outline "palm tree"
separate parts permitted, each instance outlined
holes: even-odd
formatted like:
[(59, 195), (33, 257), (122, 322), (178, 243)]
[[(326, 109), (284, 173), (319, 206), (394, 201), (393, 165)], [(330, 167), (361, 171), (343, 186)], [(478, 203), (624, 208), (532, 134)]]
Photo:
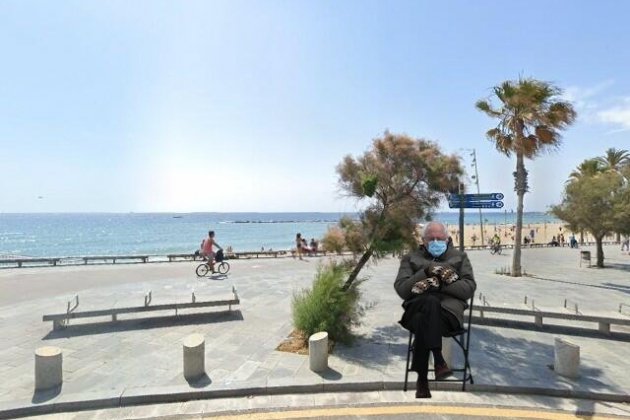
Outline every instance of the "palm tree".
[[(622, 182), (628, 182), (624, 178), (622, 169), (625, 167), (630, 166), (630, 153), (626, 149), (618, 150), (614, 148), (610, 148), (606, 151), (606, 155), (595, 159), (598, 163), (603, 171), (611, 171), (621, 176)], [(616, 242), (621, 243), (621, 233), (616, 231)]]
[(576, 119), (576, 113), (571, 104), (558, 98), (562, 91), (550, 83), (529, 78), (516, 81), (506, 81), (493, 88), (493, 93), (500, 102), (500, 106), (496, 108), (487, 100), (478, 100), (475, 107), (489, 116), (498, 120), (498, 125), (487, 131), (486, 136), (492, 141), (499, 152), (507, 156), (516, 155), (515, 188), (517, 195), (517, 217), (512, 268), (512, 276), (521, 276), (521, 247), (523, 204), (524, 195), (528, 190), (527, 172), (524, 163), (525, 158), (532, 159), (547, 150), (559, 147), (560, 141), (560, 131), (567, 128)]
[(570, 173), (569, 178), (565, 183), (568, 183), (582, 179), (583, 177), (587, 177), (594, 176), (602, 172), (602, 165), (600, 162), (599, 158), (594, 158), (583, 161), (575, 170)]
[(595, 159), (601, 166), (604, 171), (608, 170), (612, 170), (620, 173), (623, 166), (630, 164), (630, 152), (627, 150), (618, 150), (614, 148), (610, 148), (606, 151), (606, 155)]

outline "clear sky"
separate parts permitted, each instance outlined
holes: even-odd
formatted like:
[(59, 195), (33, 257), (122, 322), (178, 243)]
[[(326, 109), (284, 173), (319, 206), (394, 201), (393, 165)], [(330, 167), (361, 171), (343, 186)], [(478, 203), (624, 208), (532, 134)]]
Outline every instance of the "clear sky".
[(630, 1), (363, 1), (156, 1), (56, 1), (0, 0), (0, 212), (143, 211), (356, 211), (356, 203), (340, 198), (335, 168), (345, 154), (360, 155), (386, 130), (437, 141), (445, 152), (461, 154), (470, 173), (474, 174), (468, 149), (476, 149), (481, 192), (504, 192), (506, 210), (515, 209), (512, 172), (516, 162), (497, 153), (484, 134), (495, 122), (473, 108), (476, 100), (489, 97), (492, 85), (522, 76), (551, 81), (563, 89), (578, 111), (578, 121), (565, 132), (560, 150), (525, 163), (530, 172), (531, 191), (525, 197), (525, 211), (543, 211), (560, 200), (563, 185), (570, 172), (584, 159), (602, 155), (611, 147), (630, 150)]

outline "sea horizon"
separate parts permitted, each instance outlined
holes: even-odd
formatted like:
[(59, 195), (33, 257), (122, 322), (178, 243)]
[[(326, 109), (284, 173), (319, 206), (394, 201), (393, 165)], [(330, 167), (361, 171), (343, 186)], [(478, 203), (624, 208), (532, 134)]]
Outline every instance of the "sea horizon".
[[(357, 218), (360, 213), (326, 212), (158, 212), (145, 213), (83, 212), (61, 213), (0, 213), (0, 258), (23, 257), (74, 257), (96, 255), (132, 255), (136, 254), (159, 255), (194, 252), (210, 229), (215, 231), (217, 242), (224, 248), (230, 247), (236, 252), (247, 252), (265, 250), (288, 250), (293, 247), (296, 232), (308, 239), (320, 240), (331, 226), (335, 226), (343, 216)], [(482, 212), (484, 224), (492, 225), (514, 224), (516, 214), (511, 212)], [(557, 218), (542, 212), (525, 212), (524, 223), (558, 223)], [(459, 212), (438, 212), (431, 215), (433, 220), (440, 220), (449, 226), (458, 225)], [(479, 213), (475, 210), (467, 210), (465, 214), (465, 225), (479, 224)]]

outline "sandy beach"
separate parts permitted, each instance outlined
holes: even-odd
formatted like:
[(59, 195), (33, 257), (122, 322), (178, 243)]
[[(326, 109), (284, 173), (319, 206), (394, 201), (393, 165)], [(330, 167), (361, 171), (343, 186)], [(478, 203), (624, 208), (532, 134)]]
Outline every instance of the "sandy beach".
[[(492, 223), (483, 225), (483, 241), (482, 238), (482, 230), (480, 224), (466, 224), (464, 227), (464, 241), (466, 247), (487, 244), (496, 232), (500, 236), (502, 244), (507, 245), (514, 244), (515, 224), (496, 224)], [(568, 246), (569, 238), (574, 234), (577, 240), (581, 240), (579, 232), (573, 232), (566, 227), (563, 223), (527, 223), (523, 225), (522, 234), (522, 238), (533, 238), (533, 243), (549, 244), (554, 238), (561, 243), (561, 235), (564, 236), (565, 245)], [(447, 224), (447, 228), (456, 245), (459, 243), (459, 225)], [(584, 233), (584, 241), (588, 243), (595, 242), (594, 237), (590, 234)], [(605, 241), (615, 241), (615, 235), (603, 239)]]

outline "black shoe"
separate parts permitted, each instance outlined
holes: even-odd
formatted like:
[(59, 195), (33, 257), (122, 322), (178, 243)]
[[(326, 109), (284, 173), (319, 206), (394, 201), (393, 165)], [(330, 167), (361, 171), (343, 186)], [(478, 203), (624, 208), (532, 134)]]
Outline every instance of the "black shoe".
[(422, 381), (418, 380), (416, 384), (416, 392), (415, 397), (418, 398), (431, 398), (431, 395), (428, 384), (428, 382), (426, 379)]
[(448, 377), (449, 376), (453, 373), (446, 363), (443, 363), (445, 364), (435, 366), (435, 379), (438, 380), (442, 380)]

